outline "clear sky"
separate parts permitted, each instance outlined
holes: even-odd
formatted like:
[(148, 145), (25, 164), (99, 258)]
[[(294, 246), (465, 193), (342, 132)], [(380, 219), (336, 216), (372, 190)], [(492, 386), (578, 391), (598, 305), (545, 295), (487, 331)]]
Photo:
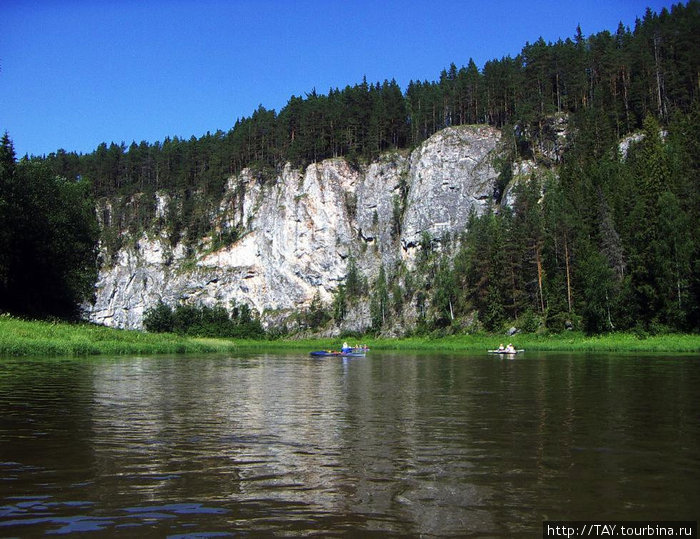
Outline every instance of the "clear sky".
[(404, 91), (411, 80), (438, 80), (440, 72), (454, 62), (459, 68), (473, 58), (480, 70), (488, 60), (517, 55), (526, 42), (572, 37), (579, 23), (585, 37), (603, 30), (616, 31), (619, 21), (633, 29), (636, 17), (642, 18), (647, 7), (657, 12), (678, 2), (649, 0), (232, 0), (0, 0), (0, 130), (9, 132), (18, 156), (47, 154), (58, 149), (90, 153), (102, 142), (162, 141), (166, 136), (199, 137), (209, 131), (228, 131), (239, 117), (250, 116), (259, 105), (279, 111), (292, 95), (303, 95), (315, 88), (319, 93), (360, 83), (365, 75), (369, 83), (395, 79)]

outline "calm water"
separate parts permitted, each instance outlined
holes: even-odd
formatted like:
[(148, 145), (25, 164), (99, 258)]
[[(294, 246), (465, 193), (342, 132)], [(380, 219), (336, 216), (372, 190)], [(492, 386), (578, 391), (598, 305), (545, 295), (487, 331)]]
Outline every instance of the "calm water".
[(0, 359), (0, 537), (85, 532), (83, 536), (209, 536), (255, 534), (386, 535), (541, 536), (542, 520), (571, 519), (648, 520), (697, 520), (700, 516), (700, 357), (539, 354), (526, 353), (514, 360), (464, 355), (417, 355), (371, 352), (366, 359), (312, 359), (303, 354), (222, 357), (83, 359)]

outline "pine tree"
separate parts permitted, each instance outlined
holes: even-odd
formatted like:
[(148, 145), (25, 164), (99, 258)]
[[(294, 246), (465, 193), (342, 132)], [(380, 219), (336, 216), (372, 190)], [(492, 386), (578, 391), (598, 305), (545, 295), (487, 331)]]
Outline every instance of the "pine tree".
[(386, 322), (386, 318), (388, 314), (388, 306), (389, 296), (385, 269), (381, 264), (378, 276), (374, 284), (372, 297), (370, 305), (370, 310), (372, 322), (372, 330), (379, 331)]
[(455, 308), (457, 301), (457, 291), (455, 275), (450, 265), (449, 258), (443, 257), (439, 262), (433, 285), (433, 291), (432, 306), (435, 313), (435, 324), (439, 327), (445, 327), (451, 325), (455, 318)]
[(98, 233), (93, 202), (89, 195), (87, 184), (56, 177), (46, 164), (24, 160), (16, 164), (12, 144), (7, 134), (3, 137), (0, 152), (0, 281), (0, 310), (35, 316), (77, 316), (78, 303), (90, 297), (96, 277), (96, 248)]
[(0, 143), (0, 291), (4, 293), (9, 283), (13, 243), (13, 223), (17, 209), (15, 206), (16, 196), (14, 192), (15, 184), (15, 153), (13, 144), (7, 132), (5, 132)]

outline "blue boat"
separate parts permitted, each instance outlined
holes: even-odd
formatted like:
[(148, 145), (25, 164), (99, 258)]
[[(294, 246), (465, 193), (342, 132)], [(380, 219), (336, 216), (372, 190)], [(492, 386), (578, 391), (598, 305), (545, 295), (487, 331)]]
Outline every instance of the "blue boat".
[(365, 357), (366, 353), (363, 351), (353, 351), (355, 350), (345, 351), (322, 350), (320, 351), (314, 351), (310, 352), (310, 355), (316, 357)]

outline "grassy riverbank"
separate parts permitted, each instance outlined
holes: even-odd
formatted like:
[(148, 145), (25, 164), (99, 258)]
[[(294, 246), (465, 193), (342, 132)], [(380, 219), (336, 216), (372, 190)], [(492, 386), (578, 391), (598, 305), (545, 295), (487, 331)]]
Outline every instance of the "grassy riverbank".
[[(466, 351), (483, 352), (488, 349), (496, 349), (499, 344), (511, 342), (518, 348), (534, 351), (584, 351), (700, 353), (700, 335), (673, 334), (641, 337), (630, 333), (620, 333), (597, 336), (587, 336), (581, 333), (567, 332), (568, 333), (550, 335), (522, 334), (511, 337), (495, 335), (460, 335), (435, 338), (429, 337), (412, 337), (396, 339), (348, 339), (348, 343), (352, 345), (361, 342), (375, 350), (424, 351)], [(265, 343), (266, 347), (289, 347), (311, 349), (338, 349), (342, 339), (323, 339), (286, 342)]]
[(141, 355), (187, 353), (222, 353), (234, 351), (236, 347), (231, 341), (182, 337), (171, 334), (153, 334), (137, 331), (118, 330), (90, 324), (75, 324), (60, 322), (26, 321), (0, 315), (0, 356), (27, 356), (31, 355), (48, 356), (126, 355)]
[(523, 334), (507, 337), (495, 335), (462, 335), (437, 338), (415, 337), (396, 340), (378, 340), (369, 344), (376, 349), (455, 351), (463, 350), (480, 351), (497, 348), (499, 344), (511, 342), (518, 348), (534, 351), (599, 351), (622, 352), (657, 352), (700, 353), (700, 335), (672, 334), (641, 337), (630, 333), (619, 333), (596, 336), (587, 336), (581, 333), (569, 332), (554, 335)]
[[(194, 353), (230, 353), (237, 350), (301, 350), (338, 349), (342, 339), (319, 339), (258, 341), (184, 337), (171, 334), (155, 334), (138, 331), (117, 330), (89, 324), (73, 324), (61, 322), (24, 321), (4, 315), (0, 317), (0, 356), (30, 356), (144, 355)], [(641, 337), (628, 333), (591, 336), (571, 332), (558, 335), (523, 334), (508, 338), (496, 335), (462, 335), (437, 338), (415, 337), (396, 339), (379, 339), (369, 338), (360, 340), (374, 350), (454, 351), (484, 351), (510, 341), (518, 348), (534, 351), (595, 351), (700, 353), (700, 335), (686, 335), (676, 334)], [(359, 339), (347, 339), (350, 344), (358, 343)]]

